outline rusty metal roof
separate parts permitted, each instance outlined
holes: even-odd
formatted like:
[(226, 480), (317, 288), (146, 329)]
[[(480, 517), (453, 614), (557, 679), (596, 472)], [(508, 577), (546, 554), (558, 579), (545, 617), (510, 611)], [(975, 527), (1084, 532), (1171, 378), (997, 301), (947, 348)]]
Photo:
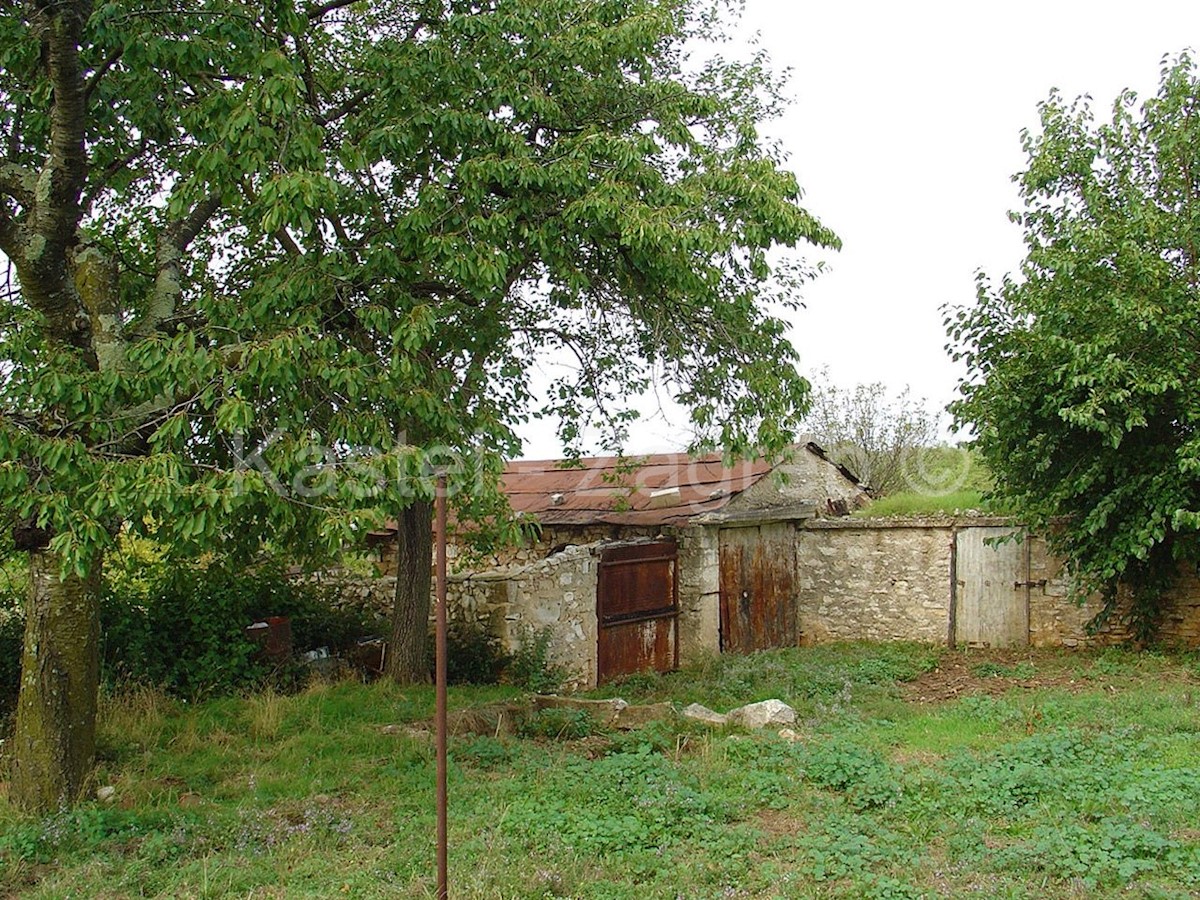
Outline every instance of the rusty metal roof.
[(681, 453), (626, 457), (594, 457), (574, 461), (552, 460), (512, 462), (506, 468), (502, 484), (514, 511), (532, 516), (544, 525), (585, 525), (589, 524), (650, 525), (678, 524), (697, 515), (716, 511), (773, 470), (773, 465), (761, 460), (739, 461), (730, 466), (724, 465), (720, 453), (694, 457)]
[[(682, 524), (694, 518), (719, 511), (734, 498), (769, 474), (775, 466), (761, 459), (740, 460), (726, 466), (720, 453), (692, 456), (681, 452), (637, 456), (583, 458), (576, 460), (521, 460), (507, 463), (501, 482), (513, 511), (531, 516), (544, 526), (620, 525), (653, 526)], [(795, 451), (806, 451), (833, 465), (821, 447), (810, 442), (796, 446)], [(393, 521), (371, 537), (381, 539), (397, 530)], [(856, 485), (858, 479), (842, 466), (835, 466)]]

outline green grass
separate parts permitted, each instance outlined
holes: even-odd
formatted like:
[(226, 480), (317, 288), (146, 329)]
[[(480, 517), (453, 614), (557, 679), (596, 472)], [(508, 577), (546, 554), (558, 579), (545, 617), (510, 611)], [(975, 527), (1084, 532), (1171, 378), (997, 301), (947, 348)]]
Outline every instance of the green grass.
[(852, 515), (862, 518), (903, 516), (915, 516), (953, 515), (973, 510), (986, 512), (988, 508), (982, 492), (973, 490), (962, 490), (944, 494), (926, 494), (910, 492), (899, 493), (879, 498), (863, 509), (857, 511)]
[[(919, 645), (844, 644), (712, 659), (678, 674), (636, 677), (596, 693), (639, 701), (701, 702), (718, 710), (775, 695), (797, 707), (799, 741), (667, 720), (636, 731), (563, 739), (532, 728), (530, 737), (452, 736), (449, 780), (452, 894), (464, 898), (629, 898), (1184, 897), (1200, 890), (1200, 665), (1196, 655), (1160, 653), (972, 654), (955, 658), (974, 684), (950, 702), (918, 702), (906, 682), (919, 678), (924, 692), (950, 661), (945, 652)], [(427, 732), (405, 729), (432, 716), (432, 691), (348, 683), (320, 686), (294, 696), (269, 694), (189, 706), (145, 690), (105, 700), (98, 784), (116, 787), (114, 803), (86, 802), (75, 810), (43, 818), (22, 817), (0, 800), (0, 895), (36, 897), (433, 897), (434, 750)], [(452, 710), (514, 697), (509, 688), (452, 689)]]

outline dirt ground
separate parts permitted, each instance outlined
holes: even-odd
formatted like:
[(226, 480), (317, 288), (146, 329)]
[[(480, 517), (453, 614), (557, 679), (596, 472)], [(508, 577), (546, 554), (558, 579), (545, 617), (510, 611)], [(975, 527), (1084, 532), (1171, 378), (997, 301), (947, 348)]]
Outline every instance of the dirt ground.
[(1062, 688), (1070, 691), (1100, 688), (1116, 689), (1111, 683), (1120, 678), (1097, 669), (1092, 658), (1058, 650), (973, 650), (966, 651), (949, 651), (942, 656), (937, 668), (904, 685), (907, 699), (918, 702), (943, 702), (970, 695), (985, 695), (998, 696), (1014, 690), (1036, 690), (1051, 687)]

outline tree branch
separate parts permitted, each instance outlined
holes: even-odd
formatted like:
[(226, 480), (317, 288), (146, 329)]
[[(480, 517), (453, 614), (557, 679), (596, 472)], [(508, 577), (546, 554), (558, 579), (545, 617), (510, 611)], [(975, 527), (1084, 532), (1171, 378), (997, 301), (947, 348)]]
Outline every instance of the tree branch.
[(46, 67), (53, 95), (49, 119), (48, 158), (38, 177), (33, 204), (27, 219), (31, 234), (21, 254), (13, 260), (20, 276), (23, 295), (46, 319), (49, 339), (81, 349), (91, 365), (95, 364), (88, 317), (72, 280), (68, 256), (76, 240), (81, 215), (80, 196), (86, 180), (88, 167), (85, 139), (87, 117), (79, 50), (83, 37), (83, 24), (91, 5), (83, 0), (35, 3), (31, 19), (32, 32), (41, 39)]
[(182, 289), (182, 259), (188, 247), (221, 206), (220, 196), (210, 195), (195, 206), (187, 216), (166, 226), (159, 234), (156, 244), (156, 272), (154, 289), (146, 316), (133, 332), (134, 339), (142, 339), (149, 336), (165, 322), (174, 316)]
[(373, 92), (369, 89), (362, 89), (353, 96), (324, 113), (314, 113), (314, 122), (323, 127), (333, 124), (353, 112), (357, 111)]
[(90, 209), (91, 204), (112, 178), (125, 169), (135, 160), (145, 152), (148, 146), (148, 138), (143, 136), (135, 149), (122, 158), (113, 160), (95, 180), (81, 201), (81, 209)]
[(84, 14), (83, 4), (48, 4), (35, 16), (46, 47), (46, 63), (53, 94), (53, 103), (50, 114), (49, 158), (40, 176), (39, 196), (34, 223), (37, 234), (65, 248), (72, 237), (80, 215), (79, 198), (87, 176), (87, 159), (85, 147), (86, 108), (79, 54)]
[(274, 232), (274, 236), (279, 243), (288, 254), (294, 258), (299, 258), (304, 256), (303, 251), (291, 236), (285, 228), (281, 227)]
[(327, 2), (321, 4), (309, 6), (307, 10), (307, 16), (310, 21), (314, 22), (320, 20), (327, 13), (349, 6), (359, 0), (327, 0)]
[(120, 58), (123, 52), (123, 48), (118, 48), (110, 53), (103, 63), (94, 71), (84, 87), (84, 96), (85, 100), (90, 99), (94, 91), (102, 79), (112, 68)]
[(10, 162), (2, 162), (0, 166), (0, 192), (11, 197), (27, 210), (33, 207), (37, 180), (35, 173), (26, 167)]

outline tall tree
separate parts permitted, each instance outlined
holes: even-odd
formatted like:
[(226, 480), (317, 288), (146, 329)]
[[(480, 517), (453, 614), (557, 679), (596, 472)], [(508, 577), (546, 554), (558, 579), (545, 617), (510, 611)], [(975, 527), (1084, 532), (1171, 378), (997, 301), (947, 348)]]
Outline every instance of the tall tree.
[[(624, 398), (658, 376), (691, 411), (700, 436), (737, 450), (780, 447), (790, 436), (807, 395), (771, 295), (786, 309), (804, 269), (772, 266), (774, 246), (837, 242), (799, 203), (799, 185), (755, 129), (779, 101), (762, 61), (689, 63), (684, 46), (713, 27), (718, 10), (696, 0), (414, 0), (165, 4), (109, 0), (26, 0), (0, 8), (0, 247), (14, 268), (0, 346), (0, 507), (39, 576), (30, 594), (11, 797), (25, 808), (49, 808), (76, 797), (91, 761), (96, 701), (96, 585), (105, 552), (121, 529), (153, 535), (183, 555), (218, 545), (251, 552), (264, 537), (299, 548), (339, 546), (403, 509), (411, 540), (427, 546), (432, 473), (448, 464), (460, 516), (496, 520), (500, 457), (517, 449), (513, 428), (531, 414), (557, 415), (568, 443), (596, 415), (619, 436), (630, 415)], [(550, 352), (578, 361), (541, 404), (529, 388), (529, 364)], [(418, 572), (401, 613), (422, 644), (429, 589)], [(399, 676), (417, 676), (412, 652)]]
[(839, 463), (846, 466), (877, 496), (925, 487), (924, 480), (916, 477), (921, 470), (919, 457), (922, 452), (936, 445), (939, 439), (937, 416), (928, 410), (923, 401), (913, 398), (907, 386), (893, 397), (882, 382), (859, 384), (851, 389), (840, 388), (829, 380), (828, 369), (818, 372), (820, 384), (813, 390), (809, 412), (805, 415), (804, 426), (816, 441)]
[(1144, 638), (1152, 634), (1180, 560), (1200, 560), (1197, 529), (1200, 524), (1200, 258), (1200, 84), (1193, 61), (1186, 55), (1164, 62), (1158, 94), (1139, 107), (1131, 91), (1120, 95), (1108, 121), (1097, 122), (1086, 98), (1069, 103), (1055, 93), (1041, 105), (1041, 130), (1023, 135), (1029, 164), (1019, 180), (1025, 210), (1013, 216), (1024, 227), (1027, 252), (1019, 277), (1008, 277), (996, 288), (981, 276), (975, 306), (950, 311), (947, 321), (955, 357), (966, 362), (968, 373), (952, 412), (974, 430), (979, 449), (996, 476), (998, 494), (1045, 532), (1068, 559), (1080, 595), (1100, 590), (1106, 599), (1102, 618), (1117, 610), (1118, 587), (1128, 587), (1134, 626)]

